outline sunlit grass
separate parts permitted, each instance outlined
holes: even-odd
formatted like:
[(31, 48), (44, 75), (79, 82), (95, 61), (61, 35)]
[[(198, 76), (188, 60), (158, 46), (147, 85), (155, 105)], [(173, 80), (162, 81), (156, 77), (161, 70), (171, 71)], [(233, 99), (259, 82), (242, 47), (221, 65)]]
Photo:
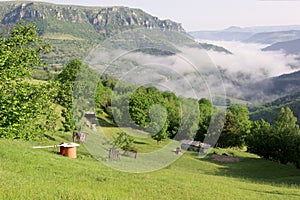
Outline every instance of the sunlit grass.
[[(31, 147), (39, 143), (0, 140), (0, 199), (300, 199), (300, 171), (291, 166), (286, 166), (260, 159), (251, 154), (232, 150), (228, 150), (239, 156), (244, 156), (243, 161), (236, 163), (222, 163), (211, 160), (209, 156), (203, 159), (199, 159), (196, 152), (188, 152), (174, 163), (158, 171), (147, 173), (135, 174), (117, 171), (104, 165), (92, 157), (81, 144), (78, 150), (78, 159), (72, 159), (59, 155), (52, 149), (32, 149)], [(51, 144), (56, 141), (44, 141), (43, 144)], [(102, 162), (120, 162), (107, 160)], [(225, 150), (217, 150), (224, 152), (229, 153)]]

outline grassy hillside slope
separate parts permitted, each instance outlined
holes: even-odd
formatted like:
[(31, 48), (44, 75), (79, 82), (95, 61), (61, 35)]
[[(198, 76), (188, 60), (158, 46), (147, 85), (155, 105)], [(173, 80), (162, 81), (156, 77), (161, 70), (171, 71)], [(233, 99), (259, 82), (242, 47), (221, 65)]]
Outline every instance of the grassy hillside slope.
[[(91, 157), (82, 145), (78, 148), (78, 159), (70, 159), (53, 152), (53, 149), (31, 149), (32, 146), (41, 143), (0, 140), (0, 199), (300, 199), (300, 171), (290, 166), (286, 166), (260, 159), (250, 154), (230, 150), (245, 159), (237, 163), (221, 163), (210, 158), (198, 159), (196, 153), (189, 152), (171, 165), (161, 170), (149, 173), (134, 174), (116, 171), (108, 167)], [(56, 141), (44, 141), (43, 144), (50, 144), (57, 143)], [(120, 161), (105, 161), (109, 162), (122, 162)]]

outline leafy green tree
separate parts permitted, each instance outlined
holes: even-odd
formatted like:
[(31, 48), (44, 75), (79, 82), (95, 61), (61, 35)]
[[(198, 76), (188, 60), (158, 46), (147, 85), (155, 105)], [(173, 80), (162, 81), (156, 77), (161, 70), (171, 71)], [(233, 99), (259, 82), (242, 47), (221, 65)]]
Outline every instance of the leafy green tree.
[(168, 129), (169, 123), (167, 117), (167, 112), (163, 106), (159, 105), (153, 105), (149, 113), (151, 119), (151, 123), (146, 127), (146, 131), (150, 132), (150, 135), (151, 133), (153, 139), (157, 141), (157, 143), (158, 143), (165, 139), (169, 136)]
[(126, 151), (131, 150), (133, 147), (134, 137), (131, 136), (126, 133), (127, 132), (122, 131), (118, 133), (117, 132), (117, 137), (114, 138), (113, 143), (116, 146)]
[(208, 130), (212, 115), (213, 108), (211, 102), (207, 99), (203, 98), (198, 101), (199, 105), (200, 114), (199, 121), (199, 128), (196, 135), (194, 139), (198, 141), (203, 141), (207, 134)]
[(237, 131), (237, 125), (236, 123), (232, 112), (228, 111), (226, 114), (224, 126), (218, 141), (217, 146), (224, 148), (227, 147), (232, 147), (239, 146), (240, 144), (240, 136)]
[(297, 124), (297, 119), (289, 108), (282, 108), (275, 119), (275, 123), (272, 128), (268, 123), (264, 121), (254, 122), (251, 129), (251, 133), (248, 135), (246, 140), (249, 152), (255, 153), (267, 159), (279, 161), (283, 164), (290, 162), (294, 163), (299, 169), (300, 165), (299, 149), (300, 140), (300, 136), (299, 127)]
[(291, 152), (291, 158), (290, 162), (294, 163), (297, 168), (300, 169), (300, 137), (298, 134), (293, 140), (293, 142)]
[(107, 112), (107, 108), (111, 105), (111, 100), (112, 90), (110, 88), (106, 87), (101, 83), (103, 82), (99, 82), (97, 86), (97, 88), (95, 94), (95, 105), (97, 108)]
[(149, 113), (151, 107), (156, 104), (160, 104), (164, 105), (165, 103), (163, 98), (160, 92), (156, 88), (152, 87), (147, 88), (143, 87), (139, 87), (131, 96), (129, 103), (129, 110), (132, 120), (139, 126), (143, 128), (144, 128), (150, 124), (151, 120)]
[(156, 143), (159, 143), (164, 140), (168, 138), (169, 134), (167, 131), (168, 126), (169, 124), (167, 120), (164, 125), (160, 131), (154, 135), (151, 137), (158, 142)]
[(43, 41), (41, 37), (38, 36), (37, 31), (37, 27), (31, 24), (25, 26), (18, 24), (8, 35), (0, 39), (0, 67), (1, 75), (0, 77), (1, 81), (16, 81), (24, 78), (28, 78), (31, 76), (31, 72), (34, 67), (40, 67), (46, 65), (41, 60), (40, 56), (48, 52), (49, 50), (49, 45)]
[(203, 142), (212, 145), (210, 146), (214, 146), (218, 145), (218, 141), (224, 126), (226, 118), (226, 111), (222, 109), (216, 109), (211, 117), (211, 123), (208, 129), (207, 134)]
[(113, 104), (112, 106), (107, 108), (108, 114), (109, 114), (116, 125), (125, 127), (128, 126), (134, 126), (131, 124), (131, 120), (130, 116), (126, 116), (125, 114), (127, 114), (129, 109), (128, 106), (130, 97), (129, 93), (124, 95), (114, 97), (112, 104)]
[(238, 146), (240, 146), (244, 145), (244, 140), (247, 135), (248, 134), (250, 133), (251, 123), (251, 122), (249, 119), (249, 109), (248, 111), (247, 107), (243, 106), (231, 105), (228, 110), (233, 114), (234, 120), (236, 124), (237, 128), (237, 135), (241, 136), (240, 137), (240, 140)]
[(56, 88), (54, 83), (35, 83), (31, 81), (31, 73), (34, 68), (45, 66), (45, 63), (41, 62), (40, 55), (47, 53), (49, 49), (49, 45), (40, 38), (37, 33), (37, 27), (30, 24), (25, 26), (18, 24), (8, 35), (0, 39), (0, 108), (0, 137), (10, 138), (33, 139), (38, 137), (42, 137), (47, 130), (51, 130), (55, 128), (55, 113), (53, 110), (53, 96), (55, 96)]
[(69, 131), (71, 132), (75, 130), (75, 123), (72, 110), (73, 102), (72, 97), (73, 99), (73, 94), (74, 84), (76, 80), (77, 74), (80, 69), (81, 65), (82, 67), (82, 62), (76, 59), (68, 63), (67, 65), (62, 72), (58, 75), (57, 79), (59, 84), (59, 91), (56, 99), (58, 103), (64, 107), (62, 110), (61, 116), (65, 119), (62, 121), (64, 129), (67, 133)]
[(59, 91), (56, 99), (58, 103), (64, 107), (65, 109), (62, 110), (62, 117), (64, 117), (63, 125), (66, 131), (72, 131), (80, 129), (80, 122), (84, 115), (85, 111), (88, 111), (95, 108), (93, 102), (97, 102), (97, 98), (95, 96), (95, 92), (99, 81), (98, 76), (78, 59), (74, 59), (69, 62), (62, 72), (58, 75), (57, 80), (59, 84)]
[(181, 108), (180, 103), (178, 98), (174, 93), (166, 91), (167, 92), (163, 92), (162, 95), (166, 102), (164, 106), (167, 111), (167, 116), (168, 124), (167, 131), (170, 138), (174, 138), (174, 137), (178, 131), (180, 125), (181, 117)]
[(199, 121), (199, 114), (200, 116), (198, 101), (195, 99), (189, 98), (179, 97), (179, 100), (181, 104), (181, 118), (179, 130), (175, 137), (176, 140), (189, 139), (193, 139), (195, 136), (198, 129)]
[(62, 122), (62, 124), (64, 128), (65, 132), (69, 132), (70, 130), (70, 132), (75, 130), (75, 122), (73, 117), (72, 110), (70, 109), (62, 109), (62, 110), (61, 116), (65, 119)]
[(226, 116), (223, 130), (221, 133), (218, 143), (221, 147), (242, 147), (245, 143), (245, 138), (250, 132), (251, 125), (251, 121), (249, 119), (249, 112), (247, 108), (246, 107), (233, 105), (229, 107)]
[(297, 119), (293, 114), (289, 107), (285, 109), (283, 107), (275, 119), (275, 123), (273, 129), (273, 136), (275, 140), (276, 150), (274, 154), (274, 159), (278, 160), (283, 164), (287, 164), (288, 162), (293, 160), (292, 156), (293, 154), (292, 150), (295, 148), (293, 147), (295, 138), (299, 136), (299, 127), (297, 124)]
[(274, 133), (271, 132), (273, 131), (271, 125), (267, 122), (263, 120), (259, 120), (261, 121), (255, 121), (253, 122), (251, 127), (250, 134), (247, 135), (246, 139), (247, 151), (262, 156), (262, 157), (267, 159), (271, 159), (273, 153), (275, 148), (275, 144), (274, 139), (270, 136)]
[(58, 103), (68, 109), (72, 107), (72, 99), (74, 84), (76, 80), (77, 74), (80, 69), (81, 66), (83, 65), (81, 61), (77, 59), (73, 59), (75, 60), (70, 61), (64, 69), (58, 76), (57, 79), (60, 84), (60, 86), (57, 98)]

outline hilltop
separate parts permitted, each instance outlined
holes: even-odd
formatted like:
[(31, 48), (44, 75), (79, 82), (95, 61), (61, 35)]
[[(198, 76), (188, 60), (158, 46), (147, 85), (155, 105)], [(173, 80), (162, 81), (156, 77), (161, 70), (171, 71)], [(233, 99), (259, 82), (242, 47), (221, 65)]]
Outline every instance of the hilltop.
[[(39, 27), (39, 34), (52, 44), (52, 52), (43, 58), (51, 65), (55, 71), (58, 67), (62, 66), (72, 59), (77, 58), (83, 59), (93, 48), (106, 39), (117, 34), (128, 30), (139, 29), (151, 30), (158, 29), (164, 31), (172, 31), (182, 33), (181, 37), (188, 37), (180, 23), (175, 22), (168, 19), (162, 20), (145, 12), (140, 9), (116, 6), (108, 7), (89, 7), (69, 5), (59, 5), (41, 2), (0, 2), (0, 30), (5, 33), (18, 22), (22, 22), (26, 24), (33, 23)], [(207, 44), (203, 44), (201, 48), (231, 53), (223, 48)], [(183, 40), (178, 37), (178, 41)]]
[[(41, 33), (61, 32), (65, 32), (83, 39), (90, 39), (89, 33), (99, 33), (98, 37), (111, 35), (119, 31), (137, 27), (139, 28), (144, 27), (149, 29), (158, 28), (169, 30), (184, 31), (181, 24), (168, 20), (161, 20), (156, 17), (150, 15), (139, 9), (136, 9), (124, 7), (88, 7), (68, 5), (59, 5), (37, 2), (9, 2), (7, 3), (1, 3), (3, 5), (0, 10), (1, 23), (5, 25), (12, 23), (16, 23), (21, 20), (28, 22), (35, 22), (40, 28)], [(74, 27), (71, 29), (67, 26), (62, 30), (60, 29), (59, 25), (69, 25), (70, 24), (81, 24), (83, 29), (81, 30)]]
[(52, 44), (52, 53), (48, 55), (46, 59), (50, 64), (57, 65), (63, 65), (73, 58), (84, 58), (90, 50), (100, 42), (104, 40), (108, 37), (123, 31), (138, 28), (172, 30), (172, 31), (185, 32), (180, 24), (169, 20), (161, 20), (156, 17), (150, 15), (139, 9), (135, 9), (124, 7), (89, 7), (65, 5), (57, 5), (48, 3), (36, 2), (1, 2), (0, 13), (1, 29), (3, 33), (12, 26), (21, 21), (26, 24), (33, 23), (39, 27), (39, 34)]

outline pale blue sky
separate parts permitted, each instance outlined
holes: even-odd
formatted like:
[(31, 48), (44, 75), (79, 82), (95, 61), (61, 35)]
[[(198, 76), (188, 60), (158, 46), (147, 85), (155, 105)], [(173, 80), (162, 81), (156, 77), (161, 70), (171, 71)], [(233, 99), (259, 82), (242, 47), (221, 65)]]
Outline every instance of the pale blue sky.
[(279, 25), (291, 25), (300, 24), (300, 1), (294, 0), (215, 0), (38, 0), (41, 1), (45, 1), (54, 3), (83, 5), (94, 6), (106, 6), (119, 5), (140, 8), (153, 15), (163, 19), (171, 19), (182, 24), (187, 31), (202, 30), (212, 30), (223, 29), (232, 26), (239, 26), (243, 27), (252, 26)]

